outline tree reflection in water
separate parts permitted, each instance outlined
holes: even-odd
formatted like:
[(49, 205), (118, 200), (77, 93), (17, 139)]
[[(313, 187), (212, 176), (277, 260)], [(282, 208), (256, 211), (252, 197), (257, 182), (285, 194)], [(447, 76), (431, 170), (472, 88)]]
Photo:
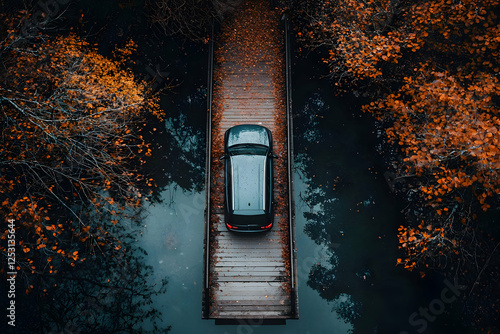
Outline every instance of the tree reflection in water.
[(153, 178), (157, 186), (153, 195), (153, 201), (159, 201), (160, 197), (158, 195), (170, 185), (175, 184), (184, 190), (200, 192), (204, 186), (205, 158), (205, 151), (206, 87), (199, 87), (197, 90), (174, 92), (178, 95), (169, 96), (172, 100), (162, 102), (167, 113), (167, 117), (164, 123), (151, 123), (146, 125), (142, 132), (152, 144), (152, 153), (143, 167), (146, 174)]
[(309, 207), (309, 212), (303, 213), (307, 221), (304, 232), (318, 244), (327, 246), (331, 254), (330, 260), (313, 265), (310, 269), (307, 284), (328, 301), (339, 317), (353, 326), (352, 333), (364, 333), (373, 332), (396, 333), (408, 326), (408, 315), (414, 311), (416, 305), (406, 301), (418, 299), (407, 274), (395, 267), (397, 251), (396, 224), (402, 219), (397, 202), (389, 193), (383, 177), (383, 166), (375, 151), (376, 138), (371, 129), (371, 121), (363, 118), (355, 110), (351, 111), (337, 101), (328, 100), (316, 92), (305, 98), (303, 104), (296, 103), (301, 111), (295, 118), (295, 140), (296, 165), (303, 179), (308, 185), (307, 190), (300, 196)]

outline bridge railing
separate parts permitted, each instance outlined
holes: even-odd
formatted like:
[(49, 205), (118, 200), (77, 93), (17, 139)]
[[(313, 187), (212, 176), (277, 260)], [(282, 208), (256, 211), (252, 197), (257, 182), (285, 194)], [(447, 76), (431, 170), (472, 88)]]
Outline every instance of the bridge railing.
[(288, 15), (285, 13), (282, 18), (284, 26), (285, 40), (285, 62), (286, 96), (287, 132), (287, 165), (288, 181), (289, 225), (290, 255), (291, 290), (291, 295), (292, 311), (294, 316), (298, 318), (297, 302), (297, 291), (296, 262), (297, 262), (296, 256), (295, 221), (295, 212), (294, 193), (293, 189), (294, 185), (293, 176), (294, 176), (293, 159), (293, 128), (292, 105), (291, 62), (290, 37), (290, 23)]
[(209, 291), (210, 273), (210, 254), (209, 250), (210, 246), (210, 229), (211, 207), (211, 158), (212, 136), (212, 111), (213, 89), (214, 52), (214, 22), (211, 23), (211, 32), (209, 45), (208, 64), (207, 102), (207, 122), (206, 135), (207, 137), (205, 177), (205, 197), (204, 220), (205, 226), (204, 249), (204, 270), (203, 305), (204, 303), (202, 318), (206, 319), (209, 317), (208, 310), (209, 312), (210, 295)]

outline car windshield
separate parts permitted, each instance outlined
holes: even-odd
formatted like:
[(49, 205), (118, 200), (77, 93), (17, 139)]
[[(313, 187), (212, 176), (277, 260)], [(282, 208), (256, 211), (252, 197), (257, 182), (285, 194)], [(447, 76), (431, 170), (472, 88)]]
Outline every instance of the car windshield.
[(232, 146), (228, 148), (230, 155), (265, 155), (267, 150), (267, 147), (263, 145), (255, 144), (238, 144)]

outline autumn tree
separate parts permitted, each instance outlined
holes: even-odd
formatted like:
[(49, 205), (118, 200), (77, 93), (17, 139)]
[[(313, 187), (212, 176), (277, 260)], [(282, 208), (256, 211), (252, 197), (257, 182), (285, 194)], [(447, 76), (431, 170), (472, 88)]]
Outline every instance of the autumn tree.
[[(45, 329), (51, 330), (76, 315), (62, 312), (78, 294), (70, 294), (84, 287), (89, 299), (102, 306), (99, 310), (114, 310), (108, 303), (124, 297), (129, 306), (135, 305), (126, 316), (114, 324), (119, 330), (139, 328), (142, 320), (156, 317), (156, 312), (142, 312), (138, 303), (149, 303), (156, 289), (138, 283), (150, 269), (136, 262), (128, 253), (135, 254), (136, 248), (127, 236), (140, 221), (140, 208), (145, 195), (144, 190), (153, 186), (152, 180), (139, 173), (140, 165), (151, 150), (138, 130), (147, 115), (162, 117), (157, 98), (152, 95), (147, 83), (138, 81), (126, 66), (134, 47), (133, 41), (117, 51), (113, 60), (99, 54), (96, 47), (73, 35), (53, 37), (41, 35), (34, 39), (20, 38), (14, 24), (6, 30), (0, 49), (2, 64), (0, 91), (1, 126), (0, 163), (0, 182), (3, 224), (0, 249), (3, 263), (7, 257), (7, 218), (15, 221), (16, 247), (16, 270), (19, 283), (24, 283), (28, 295), (32, 293), (43, 299), (52, 299), (72, 285), (58, 312), (55, 304), (50, 306), (51, 310), (40, 310), (46, 317), (56, 311), (61, 318)], [(89, 332), (99, 327), (94, 323), (87, 326)], [(2, 264), (1, 272), (5, 274), (7, 266)], [(105, 294), (110, 299), (101, 299)]]
[(403, 262), (411, 269), (423, 258), (437, 258), (444, 253), (457, 252), (458, 241), (464, 237), (461, 233), (469, 230), (469, 224), (476, 213), (470, 210), (471, 204), (476, 203), (485, 212), (500, 194), (500, 144), (498, 138), (500, 122), (498, 116), (499, 110), (493, 101), (499, 96), (500, 86), (496, 76), (480, 72), (465, 78), (451, 75), (447, 72), (435, 72), (424, 67), (420, 69), (418, 77), (405, 77), (405, 83), (399, 91), (364, 108), (377, 114), (380, 119), (390, 119), (391, 125), (387, 127), (386, 132), (389, 142), (403, 147), (404, 158), (399, 171), (399, 175), (411, 175), (417, 177), (416, 189), (421, 203), (432, 208), (437, 216), (412, 229), (401, 227), (400, 238), (402, 247), (407, 250), (409, 257)]
[(300, 40), (310, 47), (315, 48), (322, 47), (327, 48), (329, 55), (323, 60), (329, 67), (333, 75), (340, 80), (344, 79), (349, 80), (370, 78), (375, 79), (380, 79), (382, 75), (382, 66), (384, 62), (396, 63), (401, 59), (404, 48), (418, 49), (422, 41), (416, 38), (416, 34), (409, 33), (408, 28), (397, 18), (403, 7), (404, 1), (393, 1), (389, 0), (377, 1), (372, 0), (356, 1), (345, 0), (319, 1), (307, 1), (300, 12), (306, 24), (299, 27), (298, 36)]
[(470, 231), (476, 206), (485, 211), (499, 198), (498, 167), (499, 148), (497, 140), (498, 122), (498, 53), (500, 25), (496, 14), (499, 4), (497, 0), (478, 1), (470, 0), (460, 2), (440, 0), (410, 1), (389, 0), (377, 1), (372, 0), (356, 1), (345, 0), (323, 1), (309, 0), (301, 9), (292, 1), (286, 1), (298, 14), (305, 25), (299, 27), (297, 34), (304, 44), (314, 48), (323, 48), (329, 52), (324, 61), (329, 67), (331, 77), (340, 82), (363, 83), (366, 92), (378, 99), (362, 108), (367, 112), (374, 114), (385, 128), (388, 144), (401, 148), (396, 166), (397, 178), (408, 180), (412, 200), (424, 208), (431, 208), (429, 215), (420, 210), (412, 210), (420, 216), (414, 227), (402, 226), (399, 234), (401, 246), (409, 256), (400, 262), (410, 269), (446, 255), (455, 254), (466, 230)]
[[(418, 57), (425, 59), (429, 56), (441, 62), (448, 62), (461, 53), (478, 55), (487, 50), (491, 51), (497, 49), (499, 28), (497, 24), (497, 18), (493, 10), (498, 4), (497, 0), (480, 1), (468, 0), (459, 2), (440, 0), (413, 1), (397, 0), (368, 0), (358, 1), (344, 0), (322, 1), (311, 0), (304, 2), (286, 1), (300, 16), (304, 24), (298, 27), (298, 37), (306, 45), (313, 48), (321, 47), (328, 50), (328, 55), (324, 60), (336, 80), (349, 83), (370, 78), (371, 82), (396, 82), (409, 73), (419, 61)], [(494, 53), (485, 59), (479, 58), (477, 62), (487, 62), (486, 66), (493, 66)]]
[(410, 13), (425, 9), (420, 15), (413, 14), (418, 20), (413, 29), (417, 32), (424, 31), (426, 39), (421, 51), (413, 56), (420, 61), (401, 80), (401, 88), (364, 107), (365, 111), (373, 113), (387, 125), (386, 131), (388, 142), (402, 147), (402, 157), (398, 169), (400, 177), (415, 175), (416, 179), (413, 185), (416, 197), (423, 206), (431, 208), (431, 214), (421, 216), (415, 227), (400, 226), (399, 235), (401, 247), (408, 256), (400, 261), (408, 270), (420, 265), (441, 265), (450, 260), (448, 256), (476, 261), (472, 258), (468, 243), (473, 242), (475, 227), (473, 221), (479, 208), (485, 211), (497, 202), (500, 191), (499, 182), (498, 103), (499, 90), (498, 75), (498, 34), (500, 26), (493, 9), (498, 7), (498, 1), (449, 3), (437, 1), (419, 4)]

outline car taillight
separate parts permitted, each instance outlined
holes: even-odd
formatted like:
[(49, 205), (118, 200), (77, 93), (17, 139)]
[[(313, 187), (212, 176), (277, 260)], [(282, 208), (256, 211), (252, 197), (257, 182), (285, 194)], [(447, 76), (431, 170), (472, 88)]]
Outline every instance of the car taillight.
[(238, 229), (238, 227), (236, 226), (231, 225), (227, 223), (226, 224), (229, 229)]
[(267, 229), (271, 228), (273, 223), (270, 223), (270, 224), (266, 226), (262, 226), (261, 229)]

